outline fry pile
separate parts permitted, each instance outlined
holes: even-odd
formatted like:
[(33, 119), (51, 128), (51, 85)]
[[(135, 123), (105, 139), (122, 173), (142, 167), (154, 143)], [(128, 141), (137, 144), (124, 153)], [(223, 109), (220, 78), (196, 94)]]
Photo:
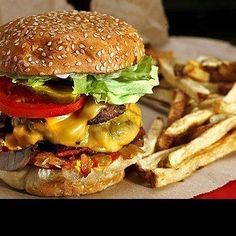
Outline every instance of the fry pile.
[[(236, 149), (236, 63), (212, 58), (206, 58), (202, 57), (195, 60), (190, 60), (186, 62), (180, 62), (173, 58), (156, 57), (155, 59), (159, 65), (160, 71), (160, 85), (154, 89), (154, 94), (145, 98), (153, 103), (157, 102), (160, 105), (168, 109), (167, 119), (164, 121), (159, 118), (154, 122), (160, 126), (156, 143), (156, 149), (154, 153), (138, 161), (137, 166), (138, 171), (142, 176), (150, 181), (152, 187), (159, 187), (180, 181), (191, 175), (194, 171), (215, 161), (235, 151)], [(154, 123), (151, 129), (155, 127)]]

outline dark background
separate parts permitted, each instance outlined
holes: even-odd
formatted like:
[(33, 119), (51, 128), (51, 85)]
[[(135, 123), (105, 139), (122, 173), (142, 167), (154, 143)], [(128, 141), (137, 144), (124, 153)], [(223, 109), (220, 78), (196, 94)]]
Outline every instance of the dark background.
[[(165, 9), (166, 14), (168, 18), (170, 28), (169, 31), (170, 35), (187, 35), (194, 36), (209, 37), (219, 39), (226, 40), (236, 45), (236, 0), (163, 0), (163, 4)], [(89, 10), (90, 0), (68, 0), (68, 2), (72, 4), (79, 10)], [(148, 0), (145, 1), (148, 3)]]

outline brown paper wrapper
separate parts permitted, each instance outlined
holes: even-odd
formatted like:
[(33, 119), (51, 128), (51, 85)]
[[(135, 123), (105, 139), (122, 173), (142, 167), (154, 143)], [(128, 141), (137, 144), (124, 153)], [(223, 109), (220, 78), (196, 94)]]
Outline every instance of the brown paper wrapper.
[(91, 10), (101, 12), (112, 15), (116, 17), (124, 20), (132, 25), (136, 28), (143, 39), (145, 43), (152, 43), (152, 45), (157, 46), (167, 42), (168, 40), (168, 24), (162, 4), (161, 0), (116, 0), (109, 0), (111, 1), (103, 0), (93, 0), (91, 3)]
[(22, 0), (18, 1), (12, 0), (0, 0), (0, 25), (4, 24), (19, 17), (42, 13), (49, 11), (58, 10), (71, 10), (73, 9), (72, 5), (68, 4), (66, 0)]

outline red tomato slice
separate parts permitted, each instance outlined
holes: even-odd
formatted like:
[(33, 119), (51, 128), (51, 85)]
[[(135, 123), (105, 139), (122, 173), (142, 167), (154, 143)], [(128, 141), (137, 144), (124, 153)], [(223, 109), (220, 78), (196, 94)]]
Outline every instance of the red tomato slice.
[(10, 116), (18, 117), (31, 118), (42, 118), (53, 117), (67, 114), (73, 112), (82, 108), (86, 101), (86, 96), (82, 95), (76, 102), (68, 104), (60, 104), (54, 103), (43, 97), (36, 94), (32, 91), (26, 87), (21, 85), (12, 83), (10, 78), (2, 77), (0, 79), (0, 111)]

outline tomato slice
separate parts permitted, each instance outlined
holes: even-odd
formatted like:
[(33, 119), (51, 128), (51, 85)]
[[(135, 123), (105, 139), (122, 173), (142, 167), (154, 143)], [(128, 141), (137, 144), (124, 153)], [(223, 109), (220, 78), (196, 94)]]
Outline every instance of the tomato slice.
[(82, 108), (86, 101), (86, 96), (81, 94), (80, 98), (76, 102), (68, 104), (60, 104), (54, 103), (42, 96), (37, 95), (31, 90), (24, 86), (17, 84), (12, 83), (11, 79), (4, 77), (0, 77), (0, 111), (10, 116), (26, 118), (42, 118), (53, 117), (67, 114), (73, 112)]

